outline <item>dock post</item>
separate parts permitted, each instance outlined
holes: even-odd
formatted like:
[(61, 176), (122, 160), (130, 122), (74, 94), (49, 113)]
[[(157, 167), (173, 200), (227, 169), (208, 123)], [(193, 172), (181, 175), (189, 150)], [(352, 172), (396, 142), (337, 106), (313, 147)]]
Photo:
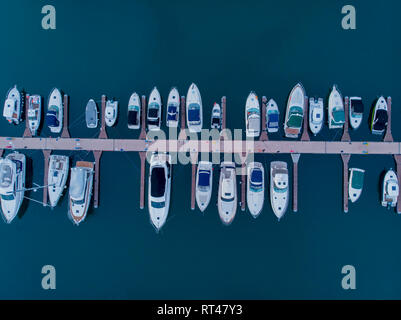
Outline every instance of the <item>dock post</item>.
[[(344, 123), (343, 130), (343, 134), (341, 140), (343, 142), (347, 142), (351, 141), (351, 139), (349, 133), (349, 97), (345, 97), (344, 102), (345, 121)], [(347, 196), (348, 198), (348, 195)]]
[(94, 156), (95, 160), (95, 166), (94, 185), (94, 208), (98, 208), (99, 202), (99, 193), (100, 173), (100, 159), (102, 155), (102, 151), (93, 151)]
[(347, 213), (348, 213), (348, 165), (351, 155), (349, 154), (341, 154), (341, 156), (343, 163), (343, 204), (344, 212)]
[(262, 98), (262, 129), (261, 134), (259, 140), (262, 141), (268, 141), (268, 138), (266, 124), (266, 117), (267, 99), (264, 95)]
[(301, 138), (301, 141), (310, 141), (310, 139), (308, 131), (308, 120), (309, 116), (308, 112), (309, 108), (308, 109), (309, 103), (308, 98), (306, 95), (304, 98), (304, 109), (303, 130)]
[(139, 152), (139, 156), (141, 161), (141, 170), (140, 189), (140, 209), (144, 209), (145, 195), (145, 168), (146, 152)]
[(292, 153), (291, 156), (293, 163), (293, 212), (297, 212), (298, 210), (298, 163), (300, 158), (300, 154), (298, 154)]
[(139, 139), (144, 140), (146, 137), (146, 97), (144, 94), (141, 98), (141, 130), (140, 134)]
[[(43, 185), (46, 186), (48, 185), (48, 175), (49, 163), (49, 159), (51, 152), (51, 150), (41, 150), (43, 151), (44, 159), (44, 180)], [(43, 206), (46, 206), (48, 201), (48, 187), (44, 187), (43, 190)]]
[[(394, 159), (396, 163), (397, 171), (398, 184), (401, 185), (401, 155), (394, 155)], [(397, 213), (400, 214), (401, 212), (401, 194), (398, 195), (397, 204)]]
[(246, 186), (247, 168), (246, 162), (247, 160), (247, 152), (245, 151), (247, 146), (246, 147), (246, 142), (244, 139), (242, 142), (242, 154), (241, 161), (243, 160), (242, 164), (241, 165), (241, 210), (245, 212), (246, 206)]
[(186, 102), (185, 104), (186, 99), (185, 96), (181, 96), (180, 103), (181, 121), (181, 125), (180, 123), (181, 129), (178, 138), (178, 140), (184, 140), (186, 137), (185, 129), (186, 117)]
[[(391, 113), (392, 98), (390, 97), (387, 98), (388, 112), (388, 122), (386, 132), (383, 141), (386, 142), (393, 142), (392, 132), (391, 125), (391, 118), (392, 120)], [(398, 203), (397, 201), (397, 205), (398, 207)]]
[(226, 100), (227, 102), (226, 96), (223, 96), (221, 99), (222, 118), (221, 131), (220, 140), (222, 140), (227, 139), (227, 135), (225, 130), (226, 128)]
[(29, 102), (29, 94), (26, 94), (25, 97), (25, 119), (26, 125), (25, 130), (23, 134), (24, 139), (25, 138), (29, 138), (32, 137), (32, 134), (29, 128), (28, 114)]
[(100, 140), (101, 139), (106, 139), (108, 138), (106, 130), (105, 121), (105, 115), (106, 103), (107, 99), (106, 95), (102, 95), (101, 100), (101, 107), (102, 111), (101, 118), (101, 127), (99, 135)]
[(69, 103), (69, 96), (65, 94), (64, 93), (63, 110), (63, 127), (61, 137), (64, 138), (70, 138), (69, 127), (68, 115)]
[(198, 153), (193, 153), (192, 155), (191, 153), (192, 171), (191, 192), (191, 210), (193, 210), (195, 209), (195, 205), (196, 187), (196, 177), (197, 165)]

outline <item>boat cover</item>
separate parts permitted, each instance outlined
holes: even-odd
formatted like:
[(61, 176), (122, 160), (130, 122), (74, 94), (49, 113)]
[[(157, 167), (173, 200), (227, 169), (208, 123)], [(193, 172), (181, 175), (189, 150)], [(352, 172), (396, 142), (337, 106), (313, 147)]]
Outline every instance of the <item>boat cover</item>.
[(386, 110), (377, 110), (376, 114), (376, 118), (373, 127), (373, 129), (379, 131), (384, 130), (387, 124), (388, 120), (388, 114)]
[(263, 178), (262, 173), (263, 172), (259, 169), (254, 169), (251, 174), (251, 182), (256, 183), (262, 183)]
[(192, 104), (189, 106), (188, 115), (188, 120), (191, 122), (199, 122), (200, 120), (200, 109), (198, 104)]
[(174, 116), (177, 112), (177, 106), (174, 105), (170, 105), (168, 108), (168, 113), (170, 114), (174, 114)]
[(287, 126), (291, 128), (301, 128), (303, 119), (303, 116), (298, 114), (293, 114), (295, 115), (290, 115), (290, 116), (287, 122)]
[(209, 186), (210, 178), (210, 172), (205, 170), (201, 170), (199, 173), (199, 182), (198, 180), (199, 186), (205, 187)]
[(49, 127), (57, 127), (59, 126), (59, 122), (57, 118), (58, 112), (57, 112), (53, 110), (49, 110), (46, 115), (46, 123), (47, 123)]
[(148, 117), (151, 118), (158, 118), (158, 110), (159, 110), (157, 106), (157, 108), (151, 107), (149, 107), (148, 112)]
[(358, 100), (360, 99), (356, 100), (351, 100), (351, 111), (352, 109), (354, 113), (363, 113), (364, 109), (364, 106), (362, 100)]
[(336, 124), (343, 124), (345, 121), (345, 116), (344, 109), (334, 109), (332, 113), (333, 117), (333, 122)]
[(137, 125), (138, 123), (138, 111), (136, 110), (129, 110), (128, 113), (128, 124), (131, 125)]
[(268, 127), (271, 128), (278, 128), (279, 119), (279, 115), (276, 113), (272, 113), (268, 114)]
[(212, 120), (212, 124), (220, 125), (220, 118), (216, 117), (213, 117)]
[(83, 169), (73, 168), (71, 171), (70, 191), (70, 195), (73, 199), (78, 201), (83, 199), (85, 195), (84, 194), (86, 183), (86, 171)]
[(352, 180), (351, 184), (352, 188), (359, 190), (363, 188), (364, 174), (364, 172), (360, 171), (354, 170), (352, 176)]
[(152, 169), (151, 178), (151, 196), (157, 198), (162, 197), (164, 196), (166, 184), (165, 171), (163, 167), (155, 167)]

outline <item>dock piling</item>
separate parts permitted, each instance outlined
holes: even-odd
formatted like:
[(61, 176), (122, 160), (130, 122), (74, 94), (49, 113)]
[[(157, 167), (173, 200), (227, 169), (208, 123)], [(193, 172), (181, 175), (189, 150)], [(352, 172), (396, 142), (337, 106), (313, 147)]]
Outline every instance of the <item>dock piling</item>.
[(343, 208), (345, 213), (348, 213), (348, 167), (349, 162), (351, 155), (349, 154), (341, 154), (341, 156), (343, 163)]
[(185, 96), (181, 96), (180, 105), (181, 120), (180, 129), (181, 127), (180, 132), (178, 138), (178, 140), (185, 140), (186, 136), (185, 130), (186, 116), (186, 102), (185, 104), (186, 99)]
[(25, 97), (25, 129), (23, 135), (23, 137), (27, 137), (28, 138), (32, 137), (32, 134), (29, 128), (28, 114), (29, 102), (29, 94), (26, 94)]
[[(244, 211), (245, 211), (246, 207), (246, 186), (247, 170), (247, 166), (246, 162), (247, 158), (247, 154), (246, 152), (242, 152), (241, 154), (242, 156), (241, 163), (242, 161), (241, 170), (241, 210)], [(246, 150), (246, 141), (244, 141), (242, 142), (243, 146), (242, 149), (245, 150)]]
[(101, 117), (101, 127), (99, 135), (100, 140), (101, 139), (106, 139), (108, 138), (106, 130), (105, 119), (105, 115), (106, 103), (107, 99), (106, 95), (102, 95), (101, 100), (101, 108), (102, 112)]
[(93, 151), (94, 156), (95, 160), (95, 166), (94, 185), (94, 208), (98, 208), (99, 202), (99, 194), (100, 174), (100, 159), (102, 155), (102, 151)]
[(267, 126), (266, 121), (266, 116), (267, 100), (266, 96), (263, 96), (262, 99), (262, 120), (261, 118), (262, 123), (262, 127), (261, 134), (259, 140), (262, 141), (268, 141), (267, 129), (266, 126)]
[(196, 177), (197, 165), (198, 155), (195, 153), (193, 153), (192, 155), (191, 153), (192, 171), (191, 192), (191, 210), (193, 210), (195, 209), (195, 205), (196, 187)]
[(298, 210), (298, 163), (300, 158), (300, 154), (291, 154), (291, 156), (293, 163), (293, 212), (295, 212), (295, 214)]
[(63, 110), (63, 127), (61, 137), (64, 138), (70, 138), (69, 127), (68, 115), (69, 103), (69, 96), (65, 94), (64, 93)]
[(345, 97), (344, 101), (344, 105), (345, 121), (343, 127), (343, 134), (341, 140), (343, 142), (350, 142), (351, 140), (349, 133), (349, 97)]
[[(46, 186), (48, 185), (48, 175), (49, 163), (49, 159), (51, 152), (51, 150), (41, 150), (43, 151), (44, 159), (44, 180), (43, 185)], [(48, 187), (44, 187), (43, 190), (43, 206), (46, 206), (48, 201)]]
[(310, 141), (310, 139), (308, 131), (308, 124), (309, 116), (308, 112), (309, 108), (309, 101), (307, 96), (305, 96), (304, 99), (304, 111), (303, 126), (303, 130), (301, 138), (301, 141)]
[(142, 140), (146, 138), (146, 97), (144, 94), (141, 98), (141, 130), (140, 134), (139, 139), (143, 139)]
[(141, 161), (141, 169), (140, 188), (140, 209), (144, 209), (145, 195), (145, 169), (146, 161), (145, 163), (146, 157), (146, 152), (139, 152), (139, 156)]
[(392, 114), (391, 110), (392, 102), (392, 98), (390, 97), (387, 98), (388, 112), (388, 122), (386, 132), (383, 141), (386, 142), (393, 142), (392, 131), (391, 126), (392, 118), (391, 114)]

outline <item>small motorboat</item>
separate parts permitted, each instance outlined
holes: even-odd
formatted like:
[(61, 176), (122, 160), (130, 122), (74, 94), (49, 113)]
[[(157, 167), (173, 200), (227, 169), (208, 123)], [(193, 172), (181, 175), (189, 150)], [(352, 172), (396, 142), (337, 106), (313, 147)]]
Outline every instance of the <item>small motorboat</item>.
[(18, 90), (17, 86), (16, 85), (8, 91), (6, 99), (4, 104), (3, 115), (9, 123), (18, 124), (22, 121), (21, 114), (22, 114), (22, 110), (24, 106), (24, 94)]
[(350, 97), (349, 100), (349, 113), (350, 123), (351, 127), (355, 130), (358, 129), (362, 122), (363, 117), (364, 107), (361, 97)]
[(383, 134), (387, 126), (388, 120), (388, 108), (386, 100), (382, 95), (377, 101), (374, 107), (372, 117), (371, 126), (371, 130), (373, 134), (375, 134), (379, 135)]
[(349, 198), (353, 203), (357, 201), (362, 193), (363, 185), (365, 170), (356, 168), (350, 168), (349, 171), (350, 171), (349, 184), (348, 193), (349, 191)]
[(85, 220), (87, 214), (91, 199), (93, 186), (94, 163), (85, 161), (78, 161), (75, 167), (71, 168), (71, 175), (69, 193), (69, 209), (68, 213), (69, 217), (72, 221), (77, 226)]
[(69, 170), (69, 157), (61, 155), (51, 155), (49, 160), (48, 179), (48, 190), (50, 206), (53, 208), (56, 206), (65, 188), (68, 176)]
[(264, 189), (265, 191), (264, 182), (264, 169), (262, 163), (258, 162), (250, 162), (247, 167), (247, 202), (248, 208), (251, 214), (254, 218), (258, 217), (262, 210), (264, 202)]
[(167, 114), (166, 123), (167, 127), (172, 127), (177, 128), (178, 126), (179, 119), (180, 105), (180, 98), (178, 90), (176, 88), (172, 88), (169, 94), (167, 104)]
[(333, 85), (332, 91), (331, 92), (329, 96), (328, 105), (328, 119), (329, 129), (333, 129), (342, 128), (345, 122), (345, 118), (344, 105), (343, 99), (336, 85)]
[(128, 128), (131, 129), (140, 129), (141, 123), (141, 103), (139, 95), (137, 93), (133, 93), (130, 98), (129, 100), (128, 107)]
[(7, 224), (11, 223), (17, 215), (23, 201), (25, 192), (26, 163), (26, 159), (25, 155), (17, 152), (13, 152), (5, 157), (0, 159), (0, 186), (1, 208), (2, 216)]
[(399, 187), (397, 174), (391, 169), (385, 174), (384, 178), (382, 190), (382, 205), (383, 207), (387, 207), (388, 209), (396, 207), (398, 199), (399, 193)]
[(98, 124), (98, 108), (96, 102), (92, 99), (90, 99), (87, 104), (86, 107), (85, 118), (86, 116), (86, 122), (87, 128), (97, 128)]
[(113, 127), (116, 122), (118, 114), (118, 101), (112, 100), (107, 100), (106, 104), (105, 113), (105, 124), (109, 127)]
[(289, 201), (289, 178), (287, 166), (287, 162), (275, 161), (271, 162), (270, 171), (270, 198), (273, 211), (276, 216), (279, 220), (283, 217), (287, 209)]
[(222, 121), (222, 111), (220, 106), (218, 103), (214, 103), (211, 116), (211, 129), (215, 129), (219, 130), (221, 129)]
[(272, 99), (271, 99), (267, 102), (266, 109), (266, 124), (267, 130), (269, 133), (273, 133), (278, 132), (279, 128), (279, 111), (277, 103)]
[(30, 131), (32, 135), (32, 136), (36, 136), (40, 125), (41, 120), (42, 100), (42, 99), (40, 95), (29, 95), (28, 98), (28, 123)]
[(196, 178), (196, 201), (199, 208), (203, 213), (209, 204), (211, 197), (212, 190), (213, 174), (213, 170), (212, 163), (208, 161), (200, 161), (198, 165), (197, 173)]
[(260, 106), (259, 101), (257, 95), (253, 92), (251, 92), (247, 98), (246, 102), (245, 111), (246, 137), (254, 138), (259, 136), (260, 134), (261, 124)]
[(148, 205), (151, 223), (155, 228), (157, 232), (163, 227), (167, 219), (169, 210), (171, 189), (171, 181), (172, 173), (171, 156), (167, 154), (152, 154), (150, 161), (148, 189)]
[(154, 131), (156, 130), (160, 130), (161, 122), (161, 115), (162, 105), (160, 93), (156, 87), (154, 87), (149, 97), (148, 106), (147, 118), (147, 122), (148, 130)]
[(236, 174), (235, 163), (231, 162), (222, 162), (221, 167), (219, 184), (218, 203), (218, 210), (220, 218), (224, 225), (230, 225), (235, 217), (237, 208), (237, 197)]
[(188, 90), (186, 101), (186, 115), (189, 132), (197, 133), (201, 131), (203, 123), (203, 118), (202, 101), (200, 93), (198, 87), (193, 82)]
[(52, 133), (60, 133), (62, 129), (63, 125), (63, 104), (61, 92), (56, 88), (51, 91), (49, 96), (48, 103), (48, 109), (46, 115), (46, 122), (49, 128)]
[(323, 125), (324, 111), (324, 105), (322, 97), (317, 99), (313, 98), (309, 98), (309, 127), (312, 133), (316, 136), (321, 130)]
[(305, 90), (302, 84), (298, 83), (292, 90), (289, 96), (287, 104), (286, 112), (286, 116), (285, 120), (284, 125), (285, 136), (289, 138), (298, 138), (299, 135), (302, 129), (304, 113), (305, 96), (306, 96)]

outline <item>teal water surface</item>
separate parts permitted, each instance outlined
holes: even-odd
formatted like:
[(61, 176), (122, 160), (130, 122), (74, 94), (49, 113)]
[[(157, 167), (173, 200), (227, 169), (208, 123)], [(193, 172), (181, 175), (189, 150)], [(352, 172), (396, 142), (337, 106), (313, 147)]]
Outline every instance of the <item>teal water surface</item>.
[[(401, 254), (400, 243), (401, 217), (381, 207), (379, 200), (379, 177), (384, 170), (395, 166), (391, 156), (352, 156), (350, 166), (366, 169), (365, 187), (359, 201), (351, 206), (348, 214), (342, 213), (342, 165), (340, 156), (302, 155), (299, 166), (299, 212), (289, 211), (279, 223), (274, 216), (267, 197), (262, 215), (257, 219), (239, 211), (232, 225), (226, 228), (220, 223), (215, 204), (218, 190), (214, 187), (213, 200), (204, 214), (190, 210), (191, 166), (176, 165), (173, 170), (172, 197), (168, 221), (160, 234), (156, 234), (149, 221), (147, 210), (139, 210), (140, 161), (136, 153), (104, 153), (101, 161), (100, 208), (93, 210), (81, 227), (74, 227), (67, 217), (67, 196), (53, 212), (36, 203), (26, 201), (21, 215), (10, 226), (0, 222), (0, 237), (2, 244), (0, 271), (0, 298), (5, 299), (370, 299), (401, 298)], [(273, 97), (279, 105), (282, 121), (287, 96), (294, 84), (301, 80), (309, 96), (327, 97), (331, 86), (336, 82), (344, 95), (364, 97), (365, 116), (362, 128), (350, 134), (353, 140), (381, 140), (369, 133), (367, 121), (371, 104), (379, 94), (393, 97), (393, 137), (401, 141), (400, 120), (401, 23), (399, 19), (400, 3), (396, 1), (196, 1), (67, 1), (53, 0), (57, 15), (57, 30), (43, 30), (41, 9), (48, 1), (8, 0), (0, 3), (3, 14), (0, 24), (2, 47), (0, 54), (0, 90), (5, 98), (7, 90), (16, 83), (29, 92), (40, 94), (46, 98), (53, 87), (59, 87), (71, 97), (70, 132), (73, 137), (94, 137), (98, 132), (86, 128), (83, 115), (87, 101), (105, 94), (120, 100), (121, 114), (117, 126), (108, 130), (109, 138), (136, 138), (139, 133), (126, 128), (126, 107), (132, 91), (147, 95), (156, 84), (165, 100), (171, 87), (176, 85), (183, 95), (192, 81), (197, 83), (202, 95), (205, 123), (209, 122), (212, 103), (227, 95), (227, 128), (244, 128), (244, 103), (251, 89), (261, 96)], [(26, 151), (32, 170), (31, 182), (43, 182), (43, 157), (40, 151)], [(341, 8), (348, 3), (356, 6), (357, 29), (345, 31), (341, 26)], [(57, 290), (43, 290), (41, 268), (45, 265), (54, 265), (57, 273)], [(341, 267), (352, 264), (356, 269), (356, 290), (343, 291)], [(0, 136), (21, 136), (25, 125), (11, 126), (1, 119)], [(256, 156), (267, 168), (272, 160), (287, 160), (291, 171), (290, 155)], [(341, 132), (325, 130), (315, 140), (339, 140)], [(74, 159), (93, 159), (92, 154), (64, 152)], [(28, 195), (40, 201), (43, 194), (39, 191)], [(218, 167), (214, 166), (214, 186), (218, 180)], [(282, 129), (272, 139), (284, 139)], [(49, 136), (45, 128), (40, 135)]]

